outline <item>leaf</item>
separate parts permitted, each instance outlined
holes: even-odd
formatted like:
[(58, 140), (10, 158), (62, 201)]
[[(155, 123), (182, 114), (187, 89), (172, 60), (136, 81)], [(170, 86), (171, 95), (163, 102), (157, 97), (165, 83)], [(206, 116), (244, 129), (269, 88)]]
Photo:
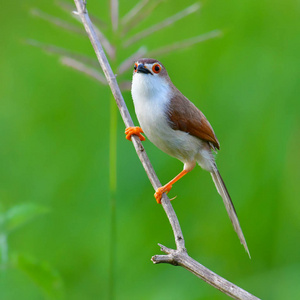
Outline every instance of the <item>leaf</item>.
[(31, 220), (35, 217), (39, 215), (43, 214), (49, 211), (47, 208), (37, 205), (30, 203), (26, 203), (28, 204), (23, 204), (17, 205), (11, 208), (6, 212), (1, 214), (0, 217), (0, 228), (2, 232), (8, 233), (23, 225)]
[(58, 271), (51, 267), (49, 264), (50, 263), (38, 261), (32, 257), (19, 254), (14, 254), (11, 258), (11, 262), (13, 266), (26, 273), (35, 284), (42, 289), (45, 294), (51, 299), (64, 299), (64, 288), (63, 281)]

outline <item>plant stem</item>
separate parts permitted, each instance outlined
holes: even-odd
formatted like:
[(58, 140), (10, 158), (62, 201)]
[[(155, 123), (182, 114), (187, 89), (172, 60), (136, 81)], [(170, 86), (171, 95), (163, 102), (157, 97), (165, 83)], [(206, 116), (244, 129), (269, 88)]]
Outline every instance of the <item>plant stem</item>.
[[(110, 221), (111, 222), (110, 227), (109, 270), (109, 300), (115, 299), (115, 276), (116, 248), (117, 232), (116, 220), (116, 200), (117, 178), (117, 123), (118, 109), (115, 102), (113, 95), (111, 95), (110, 100), (110, 123), (109, 158), (109, 167), (110, 171), (109, 175), (110, 197), (110, 212), (111, 216)], [(119, 0), (110, 0), (111, 10), (111, 27), (112, 31), (111, 36), (112, 45), (114, 49), (114, 55), (111, 59), (114, 72), (116, 72), (117, 68), (117, 55), (116, 51), (117, 47), (118, 35), (119, 4)]]
[(8, 248), (7, 237), (5, 233), (1, 233), (0, 236), (0, 252), (1, 258), (0, 263), (1, 269), (3, 269), (5, 268), (8, 261)]
[(116, 199), (117, 177), (117, 172), (116, 168), (117, 164), (117, 107), (113, 96), (111, 96), (110, 103), (110, 125), (109, 148), (109, 176), (110, 198), (110, 234), (109, 241), (110, 239), (109, 252), (109, 289), (108, 293), (109, 295), (108, 299), (114, 299), (114, 286), (115, 278), (114, 273), (115, 269), (116, 239)]

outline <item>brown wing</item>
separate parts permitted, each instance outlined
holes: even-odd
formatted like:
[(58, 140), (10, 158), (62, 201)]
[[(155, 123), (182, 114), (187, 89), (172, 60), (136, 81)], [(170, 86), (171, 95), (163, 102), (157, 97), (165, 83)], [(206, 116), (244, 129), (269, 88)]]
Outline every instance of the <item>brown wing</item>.
[(174, 96), (172, 97), (168, 113), (169, 118), (171, 127), (175, 130), (180, 130), (188, 133), (192, 135), (208, 142), (218, 149), (221, 149), (217, 138), (210, 124), (202, 112), (191, 102), (183, 95), (177, 90)]

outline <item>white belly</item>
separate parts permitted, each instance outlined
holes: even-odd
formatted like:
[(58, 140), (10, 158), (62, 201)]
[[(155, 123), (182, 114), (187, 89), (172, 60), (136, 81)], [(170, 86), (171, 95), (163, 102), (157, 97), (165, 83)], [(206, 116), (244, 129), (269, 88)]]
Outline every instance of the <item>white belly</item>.
[[(136, 114), (141, 127), (149, 140), (160, 149), (170, 155), (177, 158), (185, 164), (185, 168), (193, 167), (196, 161), (200, 164), (202, 168), (209, 170), (213, 159), (211, 152), (206, 142), (187, 133), (179, 130), (173, 130), (168, 122), (169, 122), (167, 114), (171, 92), (168, 84), (163, 84), (160, 82), (157, 84), (153, 83), (149, 89), (149, 83), (143, 79), (150, 75), (145, 76), (138, 74), (133, 75), (132, 93)], [(156, 79), (153, 77), (147, 77), (152, 80)]]
[(151, 99), (152, 98), (142, 99), (144, 98), (139, 96), (137, 100), (134, 96), (135, 111), (141, 127), (149, 140), (163, 151), (170, 155), (175, 157), (185, 163), (190, 161), (194, 161), (196, 156), (202, 147), (202, 141), (199, 139), (185, 132), (177, 130), (173, 130), (168, 122), (167, 116), (166, 112), (168, 108), (167, 103), (164, 103), (164, 99), (159, 98)]

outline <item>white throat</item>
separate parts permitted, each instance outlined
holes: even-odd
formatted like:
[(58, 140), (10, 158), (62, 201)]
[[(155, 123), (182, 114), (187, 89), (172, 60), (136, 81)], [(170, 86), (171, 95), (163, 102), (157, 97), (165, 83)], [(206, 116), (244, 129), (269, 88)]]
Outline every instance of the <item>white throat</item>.
[(131, 89), (133, 100), (135, 105), (140, 104), (137, 102), (151, 101), (152, 103), (158, 101), (162, 104), (163, 100), (167, 100), (170, 96), (170, 89), (169, 82), (163, 78), (156, 75), (142, 74), (137, 73), (133, 75), (132, 86), (132, 91)]

